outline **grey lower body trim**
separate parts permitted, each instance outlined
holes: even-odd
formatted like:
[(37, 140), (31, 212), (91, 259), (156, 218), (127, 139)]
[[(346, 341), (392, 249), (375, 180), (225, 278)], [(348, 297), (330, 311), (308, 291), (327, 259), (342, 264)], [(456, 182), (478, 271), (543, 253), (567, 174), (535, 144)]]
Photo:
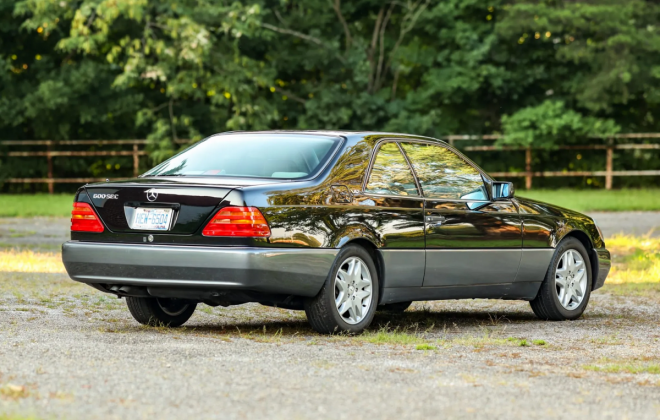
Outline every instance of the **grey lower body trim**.
[(555, 250), (554, 248), (543, 248), (539, 249), (523, 249), (520, 264), (515, 282), (542, 282), (547, 274), (550, 262), (554, 254)]
[(181, 286), (214, 288), (220, 290), (244, 290), (312, 297), (318, 293), (328, 275), (331, 266), (339, 250), (335, 249), (226, 247), (182, 246), (95, 243), (70, 241), (63, 244), (62, 257), (66, 270), (71, 278), (84, 283), (119, 284), (142, 286)]
[(488, 284), (465, 286), (429, 287), (395, 288), (384, 288), (380, 304), (385, 304), (408, 301), (446, 300), (457, 299), (495, 299), (518, 300), (531, 300), (535, 298), (542, 283), (535, 282), (523, 283), (516, 283)]
[(397, 287), (419, 287), (423, 284), (425, 268), (425, 249), (421, 249), (405, 250), (398, 250), (381, 249), (379, 250), (382, 257), (384, 268), (383, 283), (382, 288)]
[(427, 249), (426, 260), (426, 269), (423, 286), (428, 287), (457, 286), (465, 286), (485, 284), (500, 284), (513, 282), (516, 276), (521, 257), (521, 249), (516, 247), (511, 249)]

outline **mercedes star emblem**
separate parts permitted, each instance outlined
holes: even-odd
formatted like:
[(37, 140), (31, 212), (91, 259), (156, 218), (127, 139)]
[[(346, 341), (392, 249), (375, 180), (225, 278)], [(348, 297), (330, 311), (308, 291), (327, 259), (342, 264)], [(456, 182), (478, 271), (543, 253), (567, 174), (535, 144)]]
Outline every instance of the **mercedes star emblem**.
[(147, 199), (150, 201), (154, 201), (157, 199), (158, 195), (158, 193), (153, 190), (148, 190), (146, 191)]

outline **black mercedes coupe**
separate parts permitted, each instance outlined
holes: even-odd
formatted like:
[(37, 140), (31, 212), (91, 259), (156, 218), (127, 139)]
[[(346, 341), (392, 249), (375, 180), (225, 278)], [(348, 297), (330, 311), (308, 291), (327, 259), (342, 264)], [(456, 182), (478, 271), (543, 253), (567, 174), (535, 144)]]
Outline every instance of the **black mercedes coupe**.
[(585, 311), (591, 292), (603, 286), (611, 264), (602, 234), (592, 218), (570, 210), (515, 196), (512, 183), (496, 181), (449, 144), (432, 138), (394, 133), (329, 131), (226, 132), (208, 137), (135, 179), (88, 184), (78, 189), (72, 211), (71, 240), (63, 244), (62, 260), (71, 278), (125, 299), (132, 315), (141, 324), (179, 326), (189, 319), (198, 304), (230, 306), (251, 302), (305, 311), (312, 327), (320, 333), (360, 332), (369, 326), (377, 310), (402, 312), (414, 301), (475, 298), (528, 300), (535, 314), (543, 320), (577, 319)]

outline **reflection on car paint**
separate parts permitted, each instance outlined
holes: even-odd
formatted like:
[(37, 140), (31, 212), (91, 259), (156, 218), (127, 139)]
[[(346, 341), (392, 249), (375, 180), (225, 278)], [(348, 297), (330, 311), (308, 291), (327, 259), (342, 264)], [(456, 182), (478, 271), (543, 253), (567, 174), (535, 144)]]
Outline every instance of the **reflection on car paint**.
[[(187, 197), (170, 231), (154, 235), (154, 243), (192, 243), (223, 246), (254, 245), (276, 247), (316, 247), (337, 246), (352, 239), (365, 239), (377, 246), (411, 248), (424, 246), (424, 200), (361, 194), (367, 171), (376, 143), (391, 136), (374, 134), (346, 143), (319, 179), (288, 183), (277, 183), (254, 180), (240, 180), (246, 185), (220, 199), (231, 187), (191, 186), (199, 181), (176, 178), (164, 179), (142, 178), (125, 182), (113, 182), (111, 186), (89, 186), (89, 190), (101, 194), (121, 194), (121, 199), (93, 203), (110, 229), (104, 234), (104, 240), (115, 242), (140, 243), (143, 237), (130, 233), (123, 212), (125, 201), (147, 201), (142, 195), (144, 189), (136, 188), (134, 193), (128, 188), (143, 185), (161, 185), (158, 201), (181, 202), (180, 194), (187, 190), (203, 188), (208, 192)], [(491, 202), (472, 211), (468, 204), (472, 201), (426, 201), (426, 211), (443, 212), (463, 212), (489, 216), (478, 222), (467, 216), (460, 221), (454, 216), (449, 217), (441, 229), (431, 228), (433, 236), (427, 240), (432, 246), (451, 232), (461, 234), (452, 241), (465, 247), (514, 246), (520, 239), (524, 248), (552, 247), (567, 233), (574, 229), (583, 230), (598, 242), (599, 235), (584, 216), (529, 199), (517, 198), (510, 202)], [(230, 205), (242, 205), (247, 201), (262, 210), (273, 231), (270, 238), (206, 238), (188, 234), (202, 226), (214, 208)], [(334, 186), (339, 186), (352, 196), (350, 202), (336, 203)], [(97, 240), (93, 233), (72, 233), (74, 240)], [(558, 229), (555, 219), (570, 215), (570, 222), (564, 229)], [(399, 139), (417, 141), (413, 136), (400, 136)], [(603, 247), (603, 243), (594, 243), (594, 247)], [(393, 217), (396, 221), (386, 221), (386, 217)], [(82, 190), (79, 195), (86, 196)]]

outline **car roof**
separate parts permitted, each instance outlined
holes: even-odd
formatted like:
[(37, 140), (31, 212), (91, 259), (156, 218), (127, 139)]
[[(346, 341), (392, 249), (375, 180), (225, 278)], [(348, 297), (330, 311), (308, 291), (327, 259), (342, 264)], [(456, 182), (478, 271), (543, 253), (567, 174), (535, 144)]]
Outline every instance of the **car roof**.
[(217, 135), (248, 134), (291, 134), (308, 135), (331, 136), (343, 137), (355, 139), (369, 136), (390, 137), (400, 137), (429, 140), (445, 143), (444, 141), (430, 137), (412, 134), (391, 132), (368, 131), (348, 130), (264, 130), (262, 131), (234, 131), (218, 133)]

